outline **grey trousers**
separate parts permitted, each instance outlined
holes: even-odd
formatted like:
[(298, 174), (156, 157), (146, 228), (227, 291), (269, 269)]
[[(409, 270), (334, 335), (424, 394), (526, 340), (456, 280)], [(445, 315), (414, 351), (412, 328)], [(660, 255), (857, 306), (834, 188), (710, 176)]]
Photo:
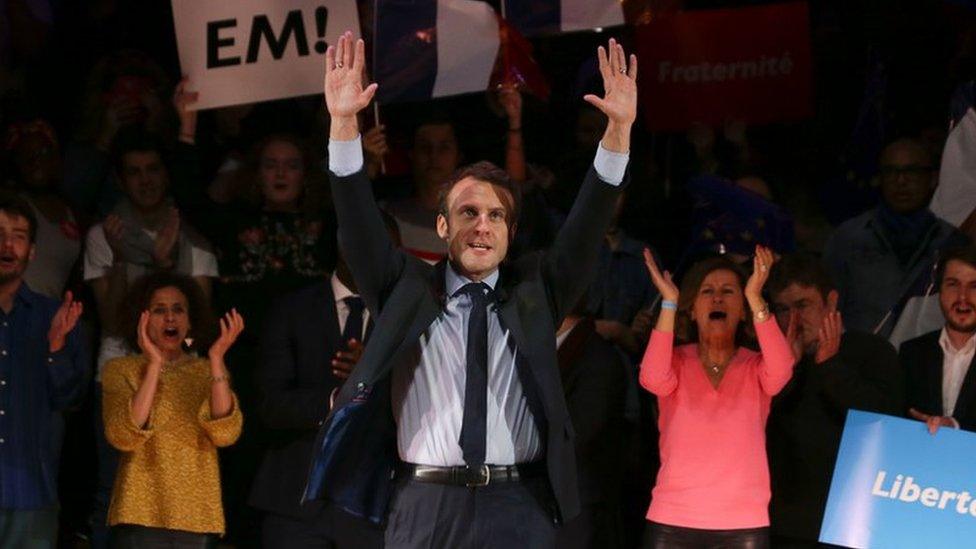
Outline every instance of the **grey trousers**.
[(501, 482), (480, 488), (472, 488), (402, 480), (398, 483), (385, 532), (385, 545), (387, 549), (440, 549), (445, 547), (464, 549), (508, 549), (525, 548), (542, 549), (554, 547), (557, 527), (549, 510), (551, 506), (548, 485), (544, 478), (517, 482)]

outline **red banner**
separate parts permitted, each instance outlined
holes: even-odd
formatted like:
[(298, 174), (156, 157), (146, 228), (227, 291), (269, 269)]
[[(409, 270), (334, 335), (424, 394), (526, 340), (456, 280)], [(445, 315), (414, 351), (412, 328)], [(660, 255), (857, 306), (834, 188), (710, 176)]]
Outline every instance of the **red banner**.
[(809, 117), (812, 113), (812, 66), (807, 5), (804, 1), (745, 8), (693, 11), (668, 14), (637, 27), (637, 51), (640, 61), (639, 82), (642, 108), (651, 131), (685, 129), (695, 122), (718, 126), (728, 120), (739, 120), (752, 124), (791, 121)]

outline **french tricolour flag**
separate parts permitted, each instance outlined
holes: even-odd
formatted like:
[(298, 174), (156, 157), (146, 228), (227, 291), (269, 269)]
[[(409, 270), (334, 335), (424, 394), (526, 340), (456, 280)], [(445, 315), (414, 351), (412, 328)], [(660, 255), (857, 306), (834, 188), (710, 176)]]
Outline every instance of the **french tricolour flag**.
[(485, 90), (488, 86), (499, 48), (498, 16), (489, 4), (476, 0), (376, 0), (376, 25), (374, 39), (374, 75), (379, 85), (378, 94), (380, 103), (416, 101)]
[(625, 23), (621, 0), (504, 0), (504, 17), (525, 35), (530, 36), (538, 34), (566, 32), (621, 25)]
[[(938, 216), (958, 228), (976, 213), (976, 109), (976, 84), (970, 82), (957, 89), (952, 101), (952, 125), (943, 152), (939, 175), (939, 183), (929, 208)], [(913, 292), (909, 293), (890, 339), (896, 347), (902, 342), (942, 327), (945, 321), (939, 305), (938, 288), (931, 282), (917, 281)]]

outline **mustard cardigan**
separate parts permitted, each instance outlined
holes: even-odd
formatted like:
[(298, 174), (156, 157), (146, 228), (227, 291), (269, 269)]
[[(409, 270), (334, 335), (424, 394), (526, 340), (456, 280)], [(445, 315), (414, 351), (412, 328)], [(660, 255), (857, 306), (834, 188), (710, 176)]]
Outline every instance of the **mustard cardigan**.
[(214, 420), (210, 418), (211, 373), (208, 359), (192, 357), (165, 367), (161, 374), (147, 425), (143, 429), (132, 422), (130, 412), (131, 401), (141, 384), (147, 362), (142, 354), (115, 359), (106, 364), (102, 378), (103, 392), (103, 416), (106, 438), (121, 454), (108, 514), (108, 525), (131, 524), (203, 533), (223, 533), (225, 525), (222, 506), (217, 448), (232, 445), (240, 435), (243, 419), (235, 394), (231, 415)]

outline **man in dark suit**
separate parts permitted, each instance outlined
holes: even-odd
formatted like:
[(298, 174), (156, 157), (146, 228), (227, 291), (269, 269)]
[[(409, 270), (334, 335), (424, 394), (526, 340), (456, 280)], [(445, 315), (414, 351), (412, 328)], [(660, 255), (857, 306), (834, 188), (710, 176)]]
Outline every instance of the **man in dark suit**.
[(368, 106), (377, 84), (363, 88), (364, 44), (346, 33), (326, 55), (325, 97), (331, 117), (329, 162), (341, 247), (368, 309), (376, 312), (376, 328), (360, 362), (340, 392), (318, 438), (304, 498), (327, 498), (344, 508), (380, 523), (390, 511), (384, 540), (388, 547), (546, 547), (555, 544), (555, 524), (579, 513), (573, 429), (562, 391), (553, 334), (567, 312), (577, 303), (593, 273), (600, 241), (609, 223), (629, 158), (630, 129), (636, 115), (636, 57), (628, 59), (615, 40), (598, 53), (606, 94), (584, 98), (608, 115), (608, 127), (576, 204), (550, 249), (503, 265), (518, 216), (519, 192), (504, 171), (482, 162), (461, 171), (445, 184), (436, 229), (448, 245), (448, 259), (431, 267), (395, 249), (386, 234), (362, 162), (357, 113)]
[(937, 278), (940, 306), (946, 322), (943, 328), (902, 343), (899, 351), (901, 362), (907, 367), (910, 411), (911, 417), (926, 422), (933, 435), (941, 427), (960, 428), (969, 431), (976, 431), (976, 370), (973, 366), (976, 347), (976, 254), (976, 247), (971, 244), (949, 250), (941, 256), (937, 265)]
[(581, 513), (560, 528), (556, 545), (561, 549), (612, 549), (624, 546), (620, 508), (621, 490), (624, 473), (625, 431), (625, 401), (631, 367), (625, 355), (597, 331), (595, 320), (582, 303), (564, 320), (557, 333), (557, 354), (567, 405), (576, 435), (576, 452), (581, 509)]
[[(365, 307), (343, 257), (339, 254), (336, 272), (328, 279), (280, 298), (273, 306), (263, 334), (256, 382), (260, 395), (260, 413), (272, 437), (252, 486), (248, 504), (265, 512), (262, 528), (262, 546), (268, 548), (328, 547), (337, 549), (382, 547), (382, 528), (322, 501), (300, 505), (313, 451), (315, 433), (331, 408), (330, 403), (358, 360), (371, 330), (370, 313)], [(395, 221), (387, 215), (384, 219), (392, 240), (399, 245), (399, 235)]]

